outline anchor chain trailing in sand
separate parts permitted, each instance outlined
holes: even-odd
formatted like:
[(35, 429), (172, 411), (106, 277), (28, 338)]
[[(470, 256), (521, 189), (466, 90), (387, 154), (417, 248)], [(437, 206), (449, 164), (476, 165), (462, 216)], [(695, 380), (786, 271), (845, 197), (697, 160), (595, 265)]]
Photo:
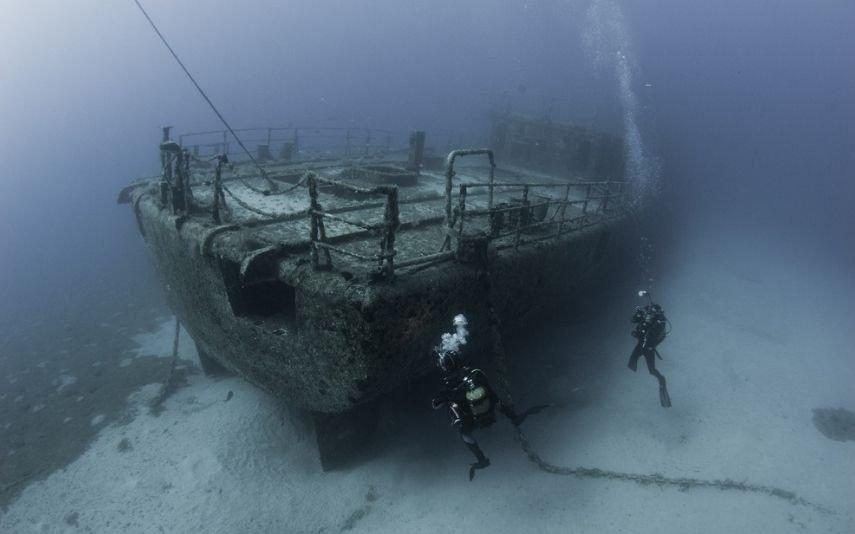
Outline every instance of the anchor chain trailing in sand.
[[(658, 473), (648, 474), (635, 474), (596, 468), (559, 466), (543, 459), (532, 446), (520, 426), (515, 426), (517, 439), (522, 449), (530, 461), (543, 471), (551, 474), (584, 478), (593, 478), (631, 482), (645, 486), (674, 487), (684, 491), (695, 489), (713, 489), (723, 491), (736, 491), (762, 494), (784, 500), (792, 504), (805, 506), (825, 514), (835, 514), (833, 510), (808, 500), (791, 491), (776, 487), (751, 483), (729, 479), (713, 480), (684, 477), (669, 477)], [(512, 397), (505, 349), (501, 332), (500, 319), (495, 309), (492, 298), (492, 282), (489, 268), (484, 270), (485, 291), (492, 348), (502, 402), (513, 409), (515, 405)]]

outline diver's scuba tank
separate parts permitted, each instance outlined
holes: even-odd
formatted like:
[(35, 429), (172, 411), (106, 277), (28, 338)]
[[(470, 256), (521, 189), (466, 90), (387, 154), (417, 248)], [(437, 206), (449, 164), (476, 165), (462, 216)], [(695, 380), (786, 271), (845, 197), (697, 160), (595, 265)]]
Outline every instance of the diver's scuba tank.
[(465, 394), (466, 400), (471, 412), (475, 418), (480, 418), (489, 415), (493, 408), (490, 396), (486, 385), (486, 381), (482, 371), (478, 369), (474, 369), (465, 377), (463, 381), (466, 387)]

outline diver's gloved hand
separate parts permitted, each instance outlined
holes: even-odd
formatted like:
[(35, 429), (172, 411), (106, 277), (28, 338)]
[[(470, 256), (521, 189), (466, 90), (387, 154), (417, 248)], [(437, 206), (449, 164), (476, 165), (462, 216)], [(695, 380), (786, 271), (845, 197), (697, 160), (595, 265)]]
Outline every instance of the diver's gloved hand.
[(444, 399), (438, 398), (433, 398), (431, 401), (431, 405), (434, 410), (441, 408), (445, 403)]
[(490, 461), (487, 457), (483, 459), (470, 465), (469, 474), (469, 480), (472, 481), (475, 474), (475, 470), (480, 469), (484, 469), (490, 465)]

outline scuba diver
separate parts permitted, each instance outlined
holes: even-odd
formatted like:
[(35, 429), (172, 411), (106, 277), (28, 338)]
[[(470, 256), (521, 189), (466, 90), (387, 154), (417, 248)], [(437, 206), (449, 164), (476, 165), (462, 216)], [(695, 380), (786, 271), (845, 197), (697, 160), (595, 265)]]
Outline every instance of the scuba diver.
[(441, 345), (433, 350), (438, 365), (443, 373), (444, 389), (430, 401), (434, 410), (448, 405), (452, 426), (457, 428), (463, 441), (478, 461), (470, 465), (469, 480), (473, 480), (476, 470), (489, 467), (490, 461), (483, 452), (472, 434), (474, 430), (491, 426), (496, 421), (495, 412), (496, 408), (517, 427), (530, 415), (538, 412), (549, 406), (545, 405), (536, 406), (518, 415), (512, 408), (499, 399), (482, 370), (464, 365), (460, 352), (460, 346), (466, 344), (466, 319), (462, 314), (454, 317), (454, 323), (457, 330), (456, 334), (443, 334)]
[(649, 303), (643, 307), (637, 307), (631, 319), (635, 326), (632, 335), (638, 340), (627, 365), (632, 371), (636, 371), (639, 357), (644, 356), (649, 373), (657, 378), (659, 386), (660, 405), (665, 408), (671, 407), (671, 401), (666, 386), (666, 379), (655, 367), (656, 356), (662, 359), (656, 347), (664, 340), (668, 333), (669, 323), (661, 306), (653, 302), (649, 292), (644, 290), (638, 292), (639, 297), (647, 297)]

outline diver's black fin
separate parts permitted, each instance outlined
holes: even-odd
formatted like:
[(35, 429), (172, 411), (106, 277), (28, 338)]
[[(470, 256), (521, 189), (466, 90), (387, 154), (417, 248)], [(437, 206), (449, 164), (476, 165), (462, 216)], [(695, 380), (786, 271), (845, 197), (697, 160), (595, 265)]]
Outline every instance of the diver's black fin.
[(490, 460), (486, 458), (484, 460), (474, 463), (470, 465), (469, 474), (469, 480), (472, 481), (474, 477), (476, 469), (484, 469), (490, 465)]
[(485, 468), (490, 465), (490, 461), (484, 454), (477, 443), (473, 443), (465, 442), (467, 447), (475, 456), (478, 461), (470, 465), (469, 474), (469, 480), (472, 481), (475, 474), (475, 470)]
[(660, 403), (663, 408), (670, 408), (672, 405), (670, 397), (666, 388), (661, 386), (659, 391), (660, 399)]

